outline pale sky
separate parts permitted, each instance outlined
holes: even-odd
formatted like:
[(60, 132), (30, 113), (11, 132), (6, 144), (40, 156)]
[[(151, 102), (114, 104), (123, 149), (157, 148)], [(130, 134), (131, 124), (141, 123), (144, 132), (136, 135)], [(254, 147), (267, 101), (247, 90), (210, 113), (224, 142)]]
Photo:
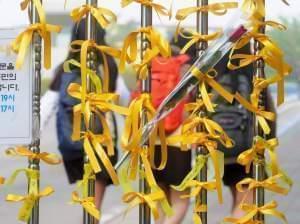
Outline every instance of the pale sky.
[[(27, 23), (27, 13), (20, 10), (19, 4), (22, 0), (0, 0), (0, 7), (1, 11), (0, 18), (0, 27), (8, 27)], [(284, 4), (281, 0), (266, 0), (267, 8), (268, 19), (275, 19), (280, 16), (283, 16), (291, 18), (293, 17), (300, 16), (300, 0), (287, 0), (291, 3), (289, 7)], [(120, 4), (120, 0), (99, 0), (99, 5), (101, 2), (101, 6), (106, 7), (110, 9), (118, 15), (118, 23), (125, 23), (131, 20), (139, 21), (140, 17), (140, 8), (138, 4), (134, 3), (124, 9), (121, 9)], [(64, 10), (64, 0), (43, 0), (47, 13), (59, 12), (61, 13), (66, 12), (66, 13), (70, 12), (71, 8), (80, 6), (80, 5), (85, 3), (85, 0), (67, 0), (67, 6)], [(234, 11), (234, 10), (226, 16), (222, 17), (210, 16), (210, 24), (214, 27), (219, 26), (223, 26), (226, 21), (230, 18)], [(196, 1), (194, 0), (174, 0), (173, 6), (174, 12), (179, 8), (181, 8), (194, 5)], [(159, 20), (154, 13), (154, 24), (167, 25), (171, 24), (175, 24), (175, 20), (168, 21), (168, 19)], [(171, 0), (154, 0), (154, 2), (160, 3), (168, 7), (169, 7)], [(190, 19), (186, 21), (186, 24), (190, 25), (194, 24), (195, 18), (191, 17)], [(208, 2), (227, 2), (224, 0), (212, 0)], [(241, 0), (236, 0), (239, 2)]]

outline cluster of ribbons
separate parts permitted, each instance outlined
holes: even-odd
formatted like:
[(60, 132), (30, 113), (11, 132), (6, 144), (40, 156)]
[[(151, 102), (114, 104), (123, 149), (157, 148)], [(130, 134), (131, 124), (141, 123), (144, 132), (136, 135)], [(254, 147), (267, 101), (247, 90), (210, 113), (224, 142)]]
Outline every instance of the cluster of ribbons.
[[(193, 189), (190, 195), (183, 197), (195, 197), (199, 196), (201, 189), (205, 189), (209, 191), (217, 191), (219, 202), (223, 203), (221, 178), (222, 180), (224, 162), (223, 159), (223, 154), (217, 150), (217, 141), (224, 145), (225, 147), (229, 148), (233, 147), (234, 143), (225, 132), (221, 126), (212, 120), (211, 120), (206, 117), (199, 116), (199, 114), (204, 108), (208, 109), (206, 103), (205, 105), (204, 100), (199, 99), (195, 102), (185, 105), (185, 109), (190, 112), (190, 116), (183, 122), (181, 130), (181, 135), (176, 136), (172, 136), (167, 139), (168, 143), (172, 144), (176, 143), (180, 143), (182, 150), (189, 150), (194, 147), (205, 147), (208, 151), (208, 155), (206, 156), (201, 155), (197, 157), (196, 162), (194, 167), (179, 186), (173, 186), (175, 190), (183, 191), (189, 188)], [(214, 180), (206, 182), (195, 180), (199, 173), (206, 163), (209, 156), (211, 158), (215, 175)], [(205, 211), (206, 205), (196, 204), (194, 211), (194, 219), (195, 223), (200, 223), (201, 219), (196, 215), (200, 211)], [(208, 96), (210, 99), (211, 95)]]
[[(14, 172), (10, 178), (6, 180), (5, 185), (11, 186), (15, 181), (17, 177), (20, 173), (24, 173), (27, 178), (29, 183), (28, 194), (26, 195), (21, 195), (11, 194), (7, 195), (6, 200), (10, 202), (23, 202), (23, 205), (19, 211), (18, 218), (20, 221), (27, 222), (30, 218), (32, 210), (40, 198), (45, 197), (51, 195), (54, 191), (53, 187), (48, 186), (43, 190), (39, 192), (39, 184), (40, 174), (39, 170), (36, 170), (29, 168), (25, 169), (18, 169)], [(8, 156), (21, 157), (25, 157), (31, 160), (39, 160), (44, 162), (50, 165), (56, 165), (61, 163), (61, 159), (57, 155), (50, 153), (45, 152), (39, 153), (35, 153), (25, 147), (19, 147), (15, 148), (11, 148), (5, 151)]]
[[(284, 80), (292, 71), (291, 67), (285, 62), (283, 52), (267, 35), (260, 32), (262, 27), (270, 26), (282, 30), (287, 29), (282, 25), (273, 21), (264, 21), (265, 13), (265, 5), (263, 0), (244, 0), (242, 8), (246, 13), (251, 15), (249, 19), (253, 28), (252, 31), (243, 36), (236, 44), (232, 50), (228, 64), (229, 69), (237, 69), (255, 62), (261, 60), (268, 65), (275, 71), (274, 75), (268, 78), (260, 77), (255, 77), (253, 83), (253, 90), (249, 102), (236, 92), (235, 99), (243, 105), (247, 109), (255, 114), (260, 127), (264, 134), (268, 135), (271, 131), (267, 121), (275, 121), (275, 114), (266, 110), (259, 104), (261, 93), (271, 84), (276, 83), (278, 87), (277, 100), (278, 106), (284, 102)], [(269, 162), (267, 168), (272, 171), (267, 179), (260, 181), (250, 178), (246, 178), (238, 183), (236, 187), (238, 191), (251, 193), (251, 191), (260, 188), (279, 194), (287, 195), (293, 183), (288, 176), (280, 169), (277, 157), (276, 150), (278, 143), (277, 138), (267, 139), (257, 136), (254, 139), (252, 147), (239, 155), (237, 161), (246, 168), (246, 172), (249, 173), (251, 165), (258, 159), (265, 156), (266, 151), (268, 154)], [(269, 215), (279, 218), (283, 223), (287, 223), (285, 215), (277, 210), (277, 202), (272, 201), (260, 207), (250, 204), (244, 203), (244, 199), (239, 207), (245, 212), (245, 216), (238, 218), (225, 218), (224, 222), (240, 224), (253, 223), (259, 223), (261, 222), (253, 219), (258, 214)], [(239, 49), (248, 44), (251, 40), (255, 40), (260, 46), (259, 52), (255, 55), (239, 54), (235, 54), (234, 50)], [(286, 4), (288, 5), (287, 1), (281, 0)], [(238, 64), (233, 62), (238, 60)]]

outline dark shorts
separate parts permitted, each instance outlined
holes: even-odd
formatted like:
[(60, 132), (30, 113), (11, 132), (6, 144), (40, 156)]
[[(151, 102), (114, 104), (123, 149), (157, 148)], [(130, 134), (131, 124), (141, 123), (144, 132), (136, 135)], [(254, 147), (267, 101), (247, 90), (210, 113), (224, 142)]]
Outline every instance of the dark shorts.
[[(83, 178), (84, 162), (84, 158), (82, 154), (82, 157), (70, 160), (67, 160), (63, 158), (63, 162), (67, 175), (68, 179), (71, 184), (75, 183)], [(108, 174), (100, 160), (98, 159), (101, 168), (101, 172), (97, 173), (96, 176), (96, 180), (100, 180), (107, 184), (107, 185), (112, 184), (112, 181)], [(117, 162), (117, 158), (118, 158), (117, 154), (117, 150), (115, 148), (115, 155), (110, 157), (110, 160), (113, 165)]]
[[(191, 168), (191, 151), (181, 151), (180, 148), (172, 146), (168, 146), (168, 153), (167, 162), (166, 166), (164, 170), (153, 170), (153, 173), (157, 182), (169, 185), (179, 185), (189, 172), (190, 172)], [(156, 147), (155, 159), (155, 163), (159, 165), (160, 159), (160, 147), (158, 144)]]
[(223, 179), (224, 185), (229, 186), (234, 186), (240, 181), (245, 178), (250, 177), (251, 177), (251, 171), (248, 175), (247, 172), (246, 174), (245, 167), (240, 165), (236, 163), (232, 164), (229, 164), (225, 165), (224, 170), (224, 174)]

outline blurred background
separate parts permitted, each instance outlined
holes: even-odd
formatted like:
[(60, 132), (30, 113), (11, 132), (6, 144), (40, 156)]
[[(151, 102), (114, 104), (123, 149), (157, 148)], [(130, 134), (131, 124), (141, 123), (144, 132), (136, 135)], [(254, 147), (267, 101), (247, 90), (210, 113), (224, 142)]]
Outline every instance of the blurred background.
[[(292, 177), (295, 181), (295, 185), (289, 197), (275, 197), (281, 201), (279, 209), (285, 211), (291, 224), (300, 223), (300, 201), (296, 199), (300, 194), (300, 175), (298, 171), (300, 167), (299, 161), (300, 129), (300, 103), (299, 99), (300, 91), (300, 0), (290, 0), (289, 8), (279, 0), (266, 0), (267, 6), (267, 19), (273, 19), (282, 23), (289, 28), (285, 33), (274, 30), (267, 31), (274, 40), (284, 49), (286, 61), (292, 65), (293, 69), (292, 75), (288, 77), (286, 87), (286, 103), (278, 109), (278, 134), (281, 140), (281, 144), (278, 150), (280, 161), (283, 167)], [(82, 209), (78, 206), (72, 206), (67, 204), (75, 187), (68, 184), (62, 165), (51, 167), (42, 165), (42, 186), (51, 185), (55, 187), (56, 193), (52, 196), (41, 201), (41, 223), (46, 224), (76, 224), (81, 222)], [(52, 69), (43, 72), (42, 92), (46, 91), (53, 76), (53, 71), (65, 58), (68, 50), (70, 39), (70, 32), (73, 24), (69, 16), (71, 9), (85, 3), (83, 0), (67, 0), (66, 7), (64, 5), (64, 0), (43, 0), (44, 6), (46, 10), (48, 23), (63, 25), (62, 33), (53, 36), (52, 55)], [(118, 15), (118, 22), (109, 26), (106, 37), (107, 42), (113, 47), (122, 47), (122, 41), (128, 33), (139, 27), (140, 15), (140, 8), (138, 4), (133, 4), (121, 10), (120, 0), (111, 0), (107, 1), (101, 0), (99, 4), (110, 9)], [(123, 213), (126, 207), (121, 201), (122, 193), (120, 187), (109, 187), (103, 208), (102, 223), (128, 223), (133, 224), (138, 223), (137, 210), (130, 211), (124, 219)], [(18, 27), (28, 24), (27, 13), (20, 10), (19, 6), (20, 0), (0, 0), (0, 27)], [(4, 203), (4, 195), (10, 191), (22, 193), (26, 192), (26, 183), (25, 179), (19, 179), (12, 188), (4, 188), (0, 193), (0, 211), (1, 223), (13, 224), (19, 223), (16, 218), (20, 203), (10, 204)], [(209, 203), (210, 209), (209, 215), (210, 223), (214, 224), (229, 213), (230, 209), (229, 201), (229, 191), (225, 189), (225, 205), (218, 205), (215, 195), (210, 195)], [(41, 142), (43, 151), (58, 152), (55, 130), (55, 116), (43, 132)], [(0, 152), (0, 174), (7, 177), (17, 168), (26, 167), (28, 162), (19, 159), (5, 158), (4, 152)], [(159, 18), (154, 14), (154, 26), (161, 31), (166, 38), (170, 39), (175, 31), (176, 23), (175, 19), (169, 20), (165, 18)], [(215, 30), (219, 27), (224, 27), (229, 20), (235, 14), (233, 10), (221, 17), (209, 16), (210, 30)], [(135, 73), (130, 67), (122, 75), (128, 89), (135, 89)], [(173, 3), (173, 10), (195, 5), (194, 0), (175, 1)], [(192, 29), (195, 25), (195, 17), (191, 16), (183, 25)], [(192, 223), (192, 205), (184, 223)], [(171, 0), (158, 0), (157, 2), (169, 7)], [(122, 128), (122, 117), (118, 118), (120, 132)], [(271, 86), (271, 91), (275, 97), (276, 88)], [(278, 223), (273, 220), (269, 223)], [(267, 74), (271, 71), (267, 68)], [(210, 1), (211, 3), (221, 1)], [(273, 194), (268, 196), (274, 198)]]

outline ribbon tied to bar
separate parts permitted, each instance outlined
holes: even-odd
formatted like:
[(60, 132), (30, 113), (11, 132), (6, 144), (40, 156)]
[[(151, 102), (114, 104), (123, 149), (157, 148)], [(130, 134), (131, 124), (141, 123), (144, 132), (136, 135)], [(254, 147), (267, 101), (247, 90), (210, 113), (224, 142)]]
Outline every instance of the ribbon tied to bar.
[(70, 14), (71, 18), (76, 22), (80, 21), (83, 17), (89, 13), (95, 18), (101, 27), (105, 28), (110, 24), (117, 21), (117, 16), (110, 10), (106, 8), (99, 7), (95, 7), (90, 5), (81, 5), (83, 6), (73, 9), (72, 12)]
[(35, 153), (25, 147), (16, 147), (15, 149), (11, 148), (6, 150), (6, 155), (11, 156), (20, 156), (27, 157), (32, 160), (41, 160), (46, 163), (50, 165), (56, 165), (61, 163), (61, 160), (56, 154), (44, 152), (40, 153)]
[(244, 217), (240, 218), (225, 218), (224, 221), (227, 222), (235, 224), (258, 224), (258, 222), (256, 221), (252, 221), (253, 217), (259, 213), (265, 215), (269, 215), (274, 216), (281, 220), (283, 223), (287, 224), (287, 221), (285, 215), (277, 210), (277, 203), (276, 201), (272, 201), (263, 206), (259, 207), (255, 205), (247, 204), (243, 204), (240, 206), (242, 210), (246, 212), (246, 214)]
[(256, 159), (258, 155), (263, 155), (265, 151), (265, 150), (269, 153), (272, 172), (273, 176), (279, 173), (279, 168), (277, 156), (275, 150), (276, 146), (278, 146), (278, 142), (277, 138), (266, 140), (259, 136), (256, 136), (254, 139), (252, 148), (245, 151), (240, 154), (237, 159), (237, 162), (242, 165), (246, 167), (246, 172), (249, 173), (250, 171), (251, 163)]

